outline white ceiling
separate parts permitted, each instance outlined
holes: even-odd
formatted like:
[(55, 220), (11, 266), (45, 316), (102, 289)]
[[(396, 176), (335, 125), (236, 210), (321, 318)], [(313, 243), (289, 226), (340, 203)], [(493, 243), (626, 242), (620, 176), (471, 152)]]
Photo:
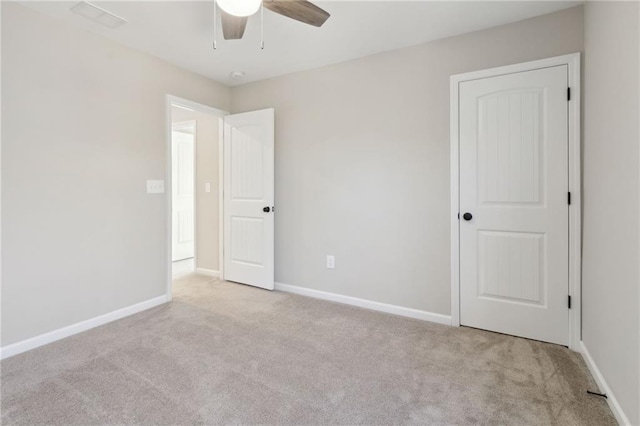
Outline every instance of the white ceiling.
[[(213, 32), (213, 1), (207, 1), (97, 1), (93, 3), (129, 20), (128, 24), (116, 29), (109, 29), (75, 14), (68, 10), (80, 0), (71, 2), (51, 1), (22, 3), (32, 8), (94, 33), (102, 35), (228, 85), (235, 85), (326, 65), (512, 22), (578, 5), (577, 1), (503, 1), (493, 2), (477, 1), (465, 2), (397, 1), (317, 1), (316, 3), (332, 15), (322, 28), (308, 26), (265, 10), (264, 15), (265, 50), (260, 50), (260, 13), (250, 18), (244, 39), (237, 41), (226, 41), (219, 35), (216, 51), (212, 50)], [(233, 71), (243, 71), (246, 77), (241, 81), (232, 80), (229, 75)]]

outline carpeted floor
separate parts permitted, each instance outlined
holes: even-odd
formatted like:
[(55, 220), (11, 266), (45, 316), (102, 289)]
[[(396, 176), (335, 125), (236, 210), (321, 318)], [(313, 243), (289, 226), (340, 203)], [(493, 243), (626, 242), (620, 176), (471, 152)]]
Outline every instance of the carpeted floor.
[(579, 355), (563, 347), (467, 328), (454, 328), (277, 292), (271, 292), (192, 275), (177, 280), (171, 303), (2, 361), (2, 424), (345, 424), (410, 424), (607, 425), (616, 423), (603, 398), (586, 395), (586, 389), (597, 389)]

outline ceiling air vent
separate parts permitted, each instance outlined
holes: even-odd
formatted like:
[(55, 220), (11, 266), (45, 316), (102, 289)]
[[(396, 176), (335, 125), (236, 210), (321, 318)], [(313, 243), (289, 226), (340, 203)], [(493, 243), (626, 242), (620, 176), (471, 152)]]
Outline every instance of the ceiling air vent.
[(71, 11), (88, 19), (112, 29), (117, 28), (127, 23), (126, 20), (89, 2), (83, 1), (71, 7)]

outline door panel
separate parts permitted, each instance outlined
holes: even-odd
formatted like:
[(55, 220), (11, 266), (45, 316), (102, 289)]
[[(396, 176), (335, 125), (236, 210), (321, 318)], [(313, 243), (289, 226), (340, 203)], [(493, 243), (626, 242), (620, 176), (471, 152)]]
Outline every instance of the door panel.
[(568, 185), (567, 65), (463, 82), (459, 86), (460, 184), (460, 214), (471, 213), (472, 217), (469, 221), (460, 216), (460, 302), (461, 324), (514, 335), (566, 345), (568, 340)]
[(194, 156), (194, 131), (193, 127), (190, 132), (172, 131), (172, 261), (194, 258), (195, 244), (195, 238), (194, 175), (195, 171)]
[(541, 233), (478, 231), (479, 249), (478, 270), (478, 293), (480, 298), (520, 302), (536, 305), (544, 305), (545, 294), (542, 278), (544, 274), (544, 241), (545, 235)]
[(540, 111), (543, 91), (539, 89), (526, 89), (522, 90), (513, 90), (481, 96), (478, 100), (478, 158), (484, 161), (478, 161), (478, 176), (479, 200), (480, 204), (511, 205), (523, 203), (538, 204), (542, 198), (540, 181), (542, 164), (540, 160), (541, 142), (541, 122)]
[(274, 214), (272, 210), (274, 201), (274, 109), (257, 111), (226, 116), (224, 130), (224, 172), (225, 176), (224, 209), (224, 257), (225, 261), (224, 279), (268, 289), (274, 289)]

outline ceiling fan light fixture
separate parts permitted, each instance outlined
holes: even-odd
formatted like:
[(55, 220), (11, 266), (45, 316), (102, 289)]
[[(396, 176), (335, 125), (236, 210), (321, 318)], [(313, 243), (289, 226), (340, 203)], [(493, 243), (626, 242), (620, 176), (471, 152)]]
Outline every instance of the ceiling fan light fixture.
[(246, 17), (250, 16), (254, 14), (259, 10), (263, 0), (216, 0), (219, 7), (225, 12), (231, 15), (239, 17)]

